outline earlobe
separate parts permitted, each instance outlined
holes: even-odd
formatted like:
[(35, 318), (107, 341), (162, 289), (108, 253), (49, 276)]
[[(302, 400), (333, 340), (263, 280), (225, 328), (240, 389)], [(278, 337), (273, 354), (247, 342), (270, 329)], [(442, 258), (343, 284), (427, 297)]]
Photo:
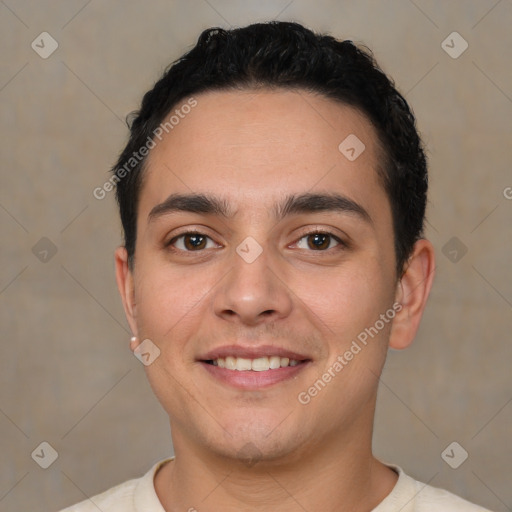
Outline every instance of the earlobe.
[(133, 273), (129, 267), (128, 260), (128, 255), (125, 247), (118, 247), (115, 252), (115, 266), (117, 286), (122, 300), (125, 313), (128, 322), (133, 334), (137, 336), (136, 309)]
[(396, 301), (403, 307), (394, 318), (389, 343), (390, 348), (400, 350), (409, 347), (415, 337), (423, 314), (433, 281), (435, 268), (435, 256), (432, 244), (427, 239), (420, 239), (415, 244), (411, 255), (407, 263), (406, 268), (397, 286)]

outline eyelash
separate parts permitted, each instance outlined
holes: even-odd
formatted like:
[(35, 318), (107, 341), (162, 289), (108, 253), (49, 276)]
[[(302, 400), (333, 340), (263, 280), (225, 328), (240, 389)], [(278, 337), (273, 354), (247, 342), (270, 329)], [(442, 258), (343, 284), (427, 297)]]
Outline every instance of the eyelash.
[[(348, 248), (348, 244), (332, 233), (328, 231), (320, 230), (316, 230), (304, 233), (293, 243), (296, 244), (303, 239), (313, 235), (323, 235), (328, 236), (336, 241), (338, 245), (324, 250), (321, 249), (317, 250), (308, 250), (308, 252), (326, 252), (338, 249), (344, 249)], [(171, 251), (176, 252), (187, 253), (202, 252), (206, 249), (200, 249), (196, 251), (178, 249), (173, 245), (176, 241), (188, 235), (198, 235), (213, 240), (207, 234), (194, 230), (190, 230), (173, 237), (170, 241), (165, 244)]]

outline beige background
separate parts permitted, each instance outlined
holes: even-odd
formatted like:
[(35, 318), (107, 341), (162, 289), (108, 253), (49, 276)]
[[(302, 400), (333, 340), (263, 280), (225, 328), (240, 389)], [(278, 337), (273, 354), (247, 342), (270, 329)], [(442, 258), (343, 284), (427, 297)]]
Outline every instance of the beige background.
[[(0, 306), (2, 341), (0, 348), (0, 511), (54, 511), (146, 471), (155, 461), (172, 453), (167, 417), (150, 391), (141, 365), (128, 350), (129, 334), (115, 286), (112, 252), (121, 239), (113, 192), (101, 201), (92, 197), (93, 188), (103, 185), (128, 133), (123, 121), (167, 65), (192, 45), (203, 28), (274, 19), (301, 21), (312, 28), (366, 43), (412, 104), (429, 150), (431, 178), (428, 233), (438, 252), (437, 278), (418, 338), (410, 350), (391, 353), (382, 380), (375, 432), (375, 451), (383, 460), (401, 465), (414, 477), (460, 494), (495, 511), (512, 510), (512, 409), (511, 346), (512, 308), (511, 237), (512, 185), (510, 138), (512, 131), (512, 68), (510, 64), (512, 4), (509, 0), (451, 1), (334, 1), (320, 0), (230, 1), (226, 0), (74, 1), (7, 0), (0, 2), (2, 143)], [(39, 468), (30, 455), (42, 441), (50, 442), (60, 456), (48, 469)], [(451, 469), (441, 458), (442, 451), (455, 440), (470, 454), (458, 469)], [(31, 42), (45, 30), (60, 44), (50, 58), (42, 59), (31, 47)], [(440, 45), (451, 32), (458, 31), (470, 46), (457, 60), (449, 56)], [(454, 235), (468, 251), (457, 263), (451, 246), (442, 249)], [(58, 251), (42, 262), (44, 245), (33, 248), (43, 236), (51, 240)]]

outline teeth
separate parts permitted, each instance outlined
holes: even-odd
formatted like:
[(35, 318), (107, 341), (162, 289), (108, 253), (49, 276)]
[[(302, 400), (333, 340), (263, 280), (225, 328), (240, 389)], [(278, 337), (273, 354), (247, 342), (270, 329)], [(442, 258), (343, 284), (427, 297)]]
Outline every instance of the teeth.
[(231, 370), (244, 371), (252, 370), (253, 371), (265, 371), (278, 368), (298, 365), (299, 361), (284, 357), (274, 356), (267, 356), (254, 359), (240, 358), (229, 356), (225, 358), (219, 358), (212, 361), (213, 365)]
[(251, 369), (255, 371), (265, 371), (270, 369), (270, 365), (269, 358), (267, 357), (263, 357), (252, 360), (251, 365)]
[(278, 356), (271, 356), (269, 359), (269, 369), (276, 369), (281, 367), (281, 358)]
[[(229, 356), (225, 358), (225, 368), (231, 370), (235, 370), (236, 368), (236, 358)], [(220, 358), (216, 360), (218, 362)]]
[(236, 358), (236, 370), (240, 371), (244, 371), (251, 370), (252, 368), (251, 360), (250, 359), (240, 358)]

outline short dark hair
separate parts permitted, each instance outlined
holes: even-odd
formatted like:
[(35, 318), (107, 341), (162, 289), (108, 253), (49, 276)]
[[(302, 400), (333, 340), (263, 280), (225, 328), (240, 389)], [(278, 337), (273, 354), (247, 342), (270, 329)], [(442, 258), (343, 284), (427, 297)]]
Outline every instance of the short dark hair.
[[(416, 241), (422, 237), (428, 184), (426, 159), (413, 114), (406, 101), (375, 61), (369, 48), (356, 46), (351, 40), (340, 41), (328, 35), (317, 34), (297, 23), (272, 21), (229, 30), (211, 28), (203, 31), (194, 47), (171, 65), (150, 91), (144, 95), (140, 110), (130, 115), (130, 138), (112, 171), (118, 180), (116, 193), (130, 266), (134, 264), (138, 202), (146, 156), (141, 158), (138, 151), (154, 139), (154, 133), (176, 105), (192, 95), (207, 91), (238, 90), (258, 88), (303, 90), (321, 94), (328, 98), (356, 108), (368, 118), (377, 132), (381, 149), (382, 162), (377, 170), (391, 206), (397, 272), (400, 277)], [(131, 169), (125, 165), (130, 159), (133, 164)], [(124, 165), (125, 172), (115, 175)], [(132, 160), (136, 152), (139, 159)]]

